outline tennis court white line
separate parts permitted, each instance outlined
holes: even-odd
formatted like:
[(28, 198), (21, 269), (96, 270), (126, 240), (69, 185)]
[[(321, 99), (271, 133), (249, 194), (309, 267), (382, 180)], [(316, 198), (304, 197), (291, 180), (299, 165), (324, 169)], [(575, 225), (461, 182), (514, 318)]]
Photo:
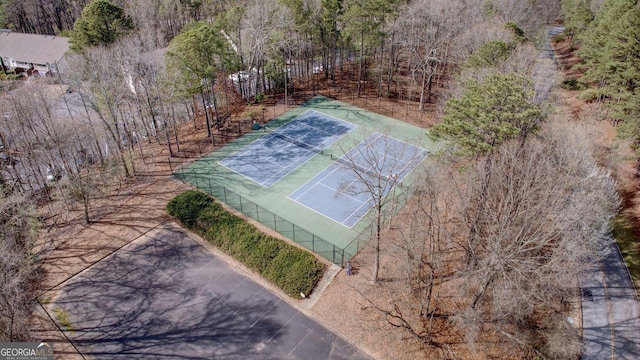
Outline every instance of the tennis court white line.
[[(304, 160), (296, 166), (292, 168), (283, 166), (269, 159), (278, 154), (290, 148), (290, 146), (282, 147), (268, 157), (260, 156), (256, 157), (256, 161), (265, 160), (281, 169), (268, 178), (260, 181), (231, 168), (240, 158), (250, 156), (257, 148), (266, 148), (265, 144), (267, 140), (277, 136), (276, 134), (267, 139), (267, 135), (275, 133), (280, 134), (285, 142), (289, 138), (313, 148), (317, 147), (300, 140), (298, 140), (309, 134), (317, 133), (319, 131), (330, 136), (320, 143), (322, 147), (317, 149), (322, 151), (355, 129), (357, 125), (348, 122), (311, 109), (301, 114), (275, 130), (266, 134), (246, 145), (241, 149), (229, 155), (224, 159), (217, 162), (221, 166), (238, 174), (243, 177), (252, 181), (266, 188), (270, 187), (306, 163), (318, 154), (318, 152), (310, 150), (292, 143), (291, 145), (302, 148), (309, 152), (304, 156), (302, 156), (297, 160)], [(317, 114), (334, 119), (344, 126), (348, 131), (341, 134), (330, 133), (308, 123), (294, 124), (294, 121), (299, 121), (309, 118), (312, 114)], [(282, 131), (282, 127), (291, 124), (299, 126), (303, 129), (310, 129), (299, 136), (295, 138), (287, 135)], [(238, 158), (227, 161), (232, 156)], [(266, 186), (273, 179), (277, 180)], [(334, 140), (327, 144), (327, 140)], [(284, 172), (289, 169), (289, 172)]]
[[(320, 127), (313, 126), (313, 124), (304, 124), (305, 126), (313, 129), (296, 138), (286, 135), (286, 132), (279, 131), (282, 129), (281, 127), (276, 130), (272, 131), (273, 132), (281, 134), (284, 138), (290, 138), (294, 140), (304, 144), (310, 147), (317, 148), (316, 146), (307, 143), (299, 140), (308, 134), (315, 132), (320, 132), (325, 134), (330, 135), (326, 140), (333, 139), (335, 138), (335, 140), (330, 142), (327, 146), (324, 141), (318, 145), (325, 145), (318, 149), (324, 150), (330, 145), (334, 143), (341, 138), (345, 136), (357, 128), (359, 126), (346, 121), (318, 111), (313, 110), (309, 110), (290, 122), (296, 121), (307, 118), (311, 115), (308, 114), (316, 113), (322, 116), (334, 119), (342, 124), (345, 124), (344, 127), (348, 128), (348, 131), (339, 135), (338, 134), (329, 132), (324, 130), (324, 128)], [(284, 124), (286, 125), (290, 123)]]
[[(344, 226), (348, 228), (352, 228), (354, 226), (348, 226), (344, 224), (344, 221), (349, 218), (347, 216), (343, 222), (338, 221), (338, 220), (333, 218), (328, 215), (310, 207), (290, 197), (287, 197), (298, 204), (303, 207), (315, 213), (333, 221)], [(323, 184), (318, 182), (313, 186), (311, 188), (315, 187), (315, 185), (320, 185), (331, 190), (335, 192), (339, 192), (334, 189)], [(346, 196), (352, 198), (356, 201), (361, 204), (364, 204), (364, 202), (343, 193)]]
[[(315, 181), (315, 184), (320, 183), (335, 172), (339, 167), (336, 167), (318, 181)], [(297, 198), (298, 199), (303, 195), (307, 193), (314, 186), (312, 186), (294, 199), (290, 195), (287, 197), (297, 202)], [(307, 181), (297, 189), (294, 192), (294, 193), (299, 189), (310, 183), (314, 180), (316, 179), (317, 175)], [(333, 163), (323, 170), (324, 171), (335, 165), (335, 163)]]
[[(249, 177), (246, 175), (236, 170), (229, 167), (232, 164), (240, 160), (238, 159), (234, 159), (226, 165), (219, 161), (218, 160), (218, 164), (238, 174), (243, 177), (252, 181), (264, 187), (264, 188), (268, 188), (277, 183), (277, 181), (270, 185), (264, 185), (267, 183), (273, 178), (277, 175), (288, 169), (288, 167), (284, 167), (278, 163), (270, 160), (267, 157), (259, 156), (255, 160), (263, 160), (268, 162), (277, 167), (281, 168), (277, 173), (266, 179), (259, 182), (254, 178)], [(279, 154), (292, 146), (296, 146), (295, 144), (287, 143), (287, 146), (281, 147), (274, 153), (270, 156)], [(308, 159), (297, 166), (293, 168), (278, 179), (279, 180), (283, 178), (296, 169), (306, 163), (310, 159), (316, 155), (314, 155)], [(245, 149), (254, 144), (258, 141), (263, 139), (263, 137), (246, 146)], [(239, 156), (251, 156), (250, 151), (246, 150), (249, 154)], [(312, 151), (306, 150), (310, 152)]]
[[(265, 140), (266, 136), (270, 133), (265, 132), (262, 136), (253, 141), (248, 144), (247, 144), (240, 149), (232, 153), (227, 155), (223, 160), (217, 161), (220, 164), (224, 166), (223, 162), (231, 157), (235, 155), (242, 156), (244, 152), (249, 152), (249, 148), (255, 144), (262, 144), (267, 141)], [(234, 158), (231, 162), (235, 161), (235, 159)]]
[(357, 223), (373, 208), (375, 204), (373, 204), (359, 217), (357, 219), (352, 226), (348, 226), (345, 224), (344, 223), (345, 222), (353, 216), (364, 206), (368, 204), (368, 202), (365, 203), (361, 203), (363, 204), (355, 210), (347, 217), (343, 223), (344, 226), (351, 228)]
[[(265, 147), (264, 144), (267, 140), (267, 135), (268, 135), (281, 129), (282, 127), (301, 119), (307, 118), (313, 110), (309, 110), (305, 112), (292, 119), (288, 122), (282, 125), (275, 130), (271, 132), (264, 132), (264, 134), (255, 140), (254, 140), (240, 149), (226, 156), (225, 159), (218, 161), (218, 163), (224, 166), (223, 162), (227, 159), (235, 155), (241, 156), (245, 155), (243, 153), (250, 153), (254, 150), (250, 148), (256, 145), (261, 145), (261, 147)], [(226, 164), (230, 165), (236, 160), (234, 158), (232, 161)]]
[[(335, 166), (333, 169), (320, 179), (312, 178), (299, 187), (298, 189), (303, 188), (316, 179), (314, 184), (295, 197), (288, 196), (288, 198), (308, 209), (314, 212), (332, 220), (348, 228), (352, 228), (356, 224), (374, 207), (375, 203), (350, 226), (344, 223), (352, 217), (366, 205), (370, 201), (364, 202), (339, 190), (326, 185), (323, 182), (337, 171), (343, 169), (349, 171), (353, 171), (345, 164), (337, 160), (328, 167)], [(391, 184), (388, 179), (385, 184), (390, 186), (384, 197), (385, 199), (398, 184), (402, 182), (426, 157), (422, 158), (419, 162), (413, 161), (422, 157), (426, 150), (418, 146), (375, 132), (371, 135), (363, 140), (339, 159), (348, 158), (342, 161), (350, 161), (353, 152), (362, 154), (361, 150), (364, 143), (364, 149), (368, 148), (375, 152), (382, 155), (383, 158), (388, 158), (396, 164), (401, 166), (399, 170), (393, 172), (397, 174), (402, 174), (410, 165), (414, 166), (400, 178), (396, 178)], [(336, 193), (341, 194), (357, 202), (361, 205), (341, 222), (300, 202), (299, 199), (314, 189), (318, 184)], [(388, 142), (393, 141), (403, 144), (402, 148), (412, 149), (416, 154), (408, 161), (379, 151), (376, 145), (378, 141), (383, 138)], [(358, 181), (354, 181), (344, 188), (347, 188)]]
[[(281, 176), (272, 184), (268, 186), (265, 185), (267, 188), (275, 184), (281, 179), (285, 177), (296, 169), (304, 164), (316, 155), (313, 155), (307, 159), (293, 168), (292, 168)], [(283, 173), (286, 170), (290, 167), (284, 167), (275, 162), (267, 159), (266, 161), (268, 161), (281, 167), (282, 169), (261, 183), (261, 184), (265, 183), (274, 178), (279, 174)], [(295, 146), (295, 144), (291, 144), (279, 149), (274, 155), (280, 154), (285, 150), (290, 148), (291, 146)], [(311, 151), (307, 150), (308, 153), (312, 153)], [(299, 158), (300, 159), (304, 159), (304, 156)]]
[[(241, 176), (242, 177), (247, 179), (254, 183), (255, 183), (265, 188), (268, 188), (268, 186), (265, 186), (262, 182), (258, 182), (254, 179), (247, 176), (219, 162), (218, 163), (219, 165)], [(281, 165), (275, 165), (282, 167)]]
[(299, 205), (317, 214), (333, 221), (344, 226), (347, 226), (342, 223), (332, 218), (327, 215), (316, 210), (304, 204), (292, 199), (295, 202)]
[[(313, 154), (315, 154), (311, 156), (293, 168), (285, 167), (276, 174), (281, 174), (284, 170), (291, 169), (283, 175), (275, 182), (272, 185), (266, 186), (267, 188), (273, 185), (283, 178), (285, 177), (297, 169), (305, 164), (311, 159), (320, 154), (306, 149), (308, 153)], [(274, 176), (276, 175), (272, 175), (269, 179), (276, 177)], [(305, 157), (301, 157), (298, 159), (302, 159)], [(288, 146), (283, 149), (289, 148), (289, 146)], [(292, 145), (295, 146), (297, 145)]]
[[(348, 194), (336, 189), (334, 189), (322, 183), (318, 183), (318, 185), (320, 185), (326, 188), (335, 192), (335, 193), (342, 194), (342, 195), (351, 199), (361, 204), (362, 204), (366, 203)], [(349, 186), (354, 183), (356, 182), (351, 182), (349, 185)]]
[(354, 129), (358, 127), (358, 125), (356, 125), (350, 122), (328, 114), (315, 109), (312, 109), (308, 112), (312, 112), (320, 114), (327, 117), (332, 118), (342, 123), (346, 123), (351, 125), (355, 125)]
[[(360, 204), (360, 205), (357, 209), (361, 209), (363, 205), (367, 203), (360, 200), (350, 195), (326, 185), (322, 181), (324, 180), (336, 171), (343, 168), (339, 163), (338, 166), (327, 175), (320, 180), (315, 182), (315, 184), (299, 195), (295, 198), (288, 196), (289, 199), (306, 208), (313, 212), (331, 220), (348, 228), (352, 228), (355, 224), (351, 226), (347, 226), (344, 222), (354, 214), (352, 213), (342, 221), (338, 221), (337, 219), (333, 218), (327, 214), (323, 213), (304, 204), (298, 201), (301, 197), (319, 185), (324, 187), (336, 193), (341, 194), (346, 197), (347, 197)], [(357, 182), (358, 181), (353, 181), (346, 187), (348, 187)], [(313, 178), (305, 183), (305, 185), (313, 180)]]

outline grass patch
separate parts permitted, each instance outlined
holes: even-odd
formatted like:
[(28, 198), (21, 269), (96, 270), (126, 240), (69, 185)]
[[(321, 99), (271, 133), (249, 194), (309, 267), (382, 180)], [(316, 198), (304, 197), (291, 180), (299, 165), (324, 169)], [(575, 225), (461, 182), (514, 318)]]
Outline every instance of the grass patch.
[(289, 295), (298, 298), (301, 293), (308, 295), (323, 275), (325, 266), (310, 253), (294, 246), (282, 240), (266, 235), (249, 223), (225, 210), (205, 193), (194, 190), (189, 190), (177, 196), (168, 203), (167, 208), (168, 213), (178, 219), (184, 225), (223, 251), (244, 264), (277, 286)]
[(59, 308), (57, 308), (53, 310), (53, 311), (57, 320), (61, 327), (73, 334), (74, 333), (74, 329), (70, 322), (68, 318), (68, 314), (63, 310)]
[(640, 242), (637, 236), (633, 221), (629, 217), (622, 213), (619, 213), (614, 221), (613, 228), (613, 235), (622, 253), (625, 262), (628, 268), (637, 290), (640, 289)]

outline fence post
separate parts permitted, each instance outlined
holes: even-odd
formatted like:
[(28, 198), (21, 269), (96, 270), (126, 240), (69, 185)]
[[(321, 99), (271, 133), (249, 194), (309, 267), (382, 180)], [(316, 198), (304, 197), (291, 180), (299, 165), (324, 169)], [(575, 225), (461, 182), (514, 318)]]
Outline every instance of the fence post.
[(240, 210), (243, 214), (244, 213), (243, 209), (242, 200), (242, 196), (238, 195), (239, 196)]
[(213, 196), (212, 188), (211, 184), (211, 180), (212, 179), (208, 178), (209, 190), (209, 194)]
[(195, 180), (196, 188), (199, 188), (198, 184), (198, 180), (197, 173), (195, 172), (193, 173)]
[(277, 228), (277, 224), (276, 215), (277, 214), (273, 213), (274, 221), (274, 230), (277, 231), (278, 231)]
[(225, 204), (228, 204), (227, 200), (226, 187), (223, 186), (223, 190), (224, 200)]
[(259, 223), (260, 222), (259, 213), (259, 206), (256, 204), (255, 203), (256, 209), (256, 219)]

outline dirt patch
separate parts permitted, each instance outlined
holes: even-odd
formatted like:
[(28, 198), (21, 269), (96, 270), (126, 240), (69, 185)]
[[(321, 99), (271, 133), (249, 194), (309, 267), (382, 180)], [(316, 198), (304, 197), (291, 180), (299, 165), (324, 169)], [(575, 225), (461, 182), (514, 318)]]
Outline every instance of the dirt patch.
[(552, 41), (552, 46), (560, 69), (566, 79), (576, 79), (582, 75), (582, 72), (574, 66), (582, 60), (578, 57), (575, 51), (575, 47), (572, 43), (573, 39), (570, 37), (564, 37), (562, 41)]

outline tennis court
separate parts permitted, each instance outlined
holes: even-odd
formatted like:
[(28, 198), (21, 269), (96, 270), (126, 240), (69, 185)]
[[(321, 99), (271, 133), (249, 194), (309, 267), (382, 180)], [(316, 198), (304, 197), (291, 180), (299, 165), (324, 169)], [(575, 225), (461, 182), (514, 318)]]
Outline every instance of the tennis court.
[[(379, 189), (382, 196), (393, 195), (393, 208), (384, 208), (385, 220), (391, 210), (399, 209), (412, 195), (413, 185), (419, 178), (425, 158), (430, 154), (440, 150), (445, 145), (429, 139), (427, 130), (335, 100), (317, 96), (267, 123), (266, 128), (252, 131), (176, 172), (178, 177), (306, 248), (337, 264), (347, 261), (363, 247), (373, 234), (374, 213), (371, 209), (371, 190), (366, 194), (361, 184), (380, 180)], [(365, 177), (358, 182), (353, 178), (357, 173)]]
[(310, 110), (274, 131), (250, 144), (241, 150), (231, 155), (218, 163), (223, 166), (265, 187), (269, 187), (306, 162), (312, 157), (319, 153), (356, 127), (355, 125), (316, 111)]
[(426, 158), (427, 154), (426, 150), (379, 133), (374, 133), (335, 162), (291, 194), (289, 198), (314, 211), (350, 228), (354, 226), (376, 203), (380, 201), (398, 184), (421, 162)]

